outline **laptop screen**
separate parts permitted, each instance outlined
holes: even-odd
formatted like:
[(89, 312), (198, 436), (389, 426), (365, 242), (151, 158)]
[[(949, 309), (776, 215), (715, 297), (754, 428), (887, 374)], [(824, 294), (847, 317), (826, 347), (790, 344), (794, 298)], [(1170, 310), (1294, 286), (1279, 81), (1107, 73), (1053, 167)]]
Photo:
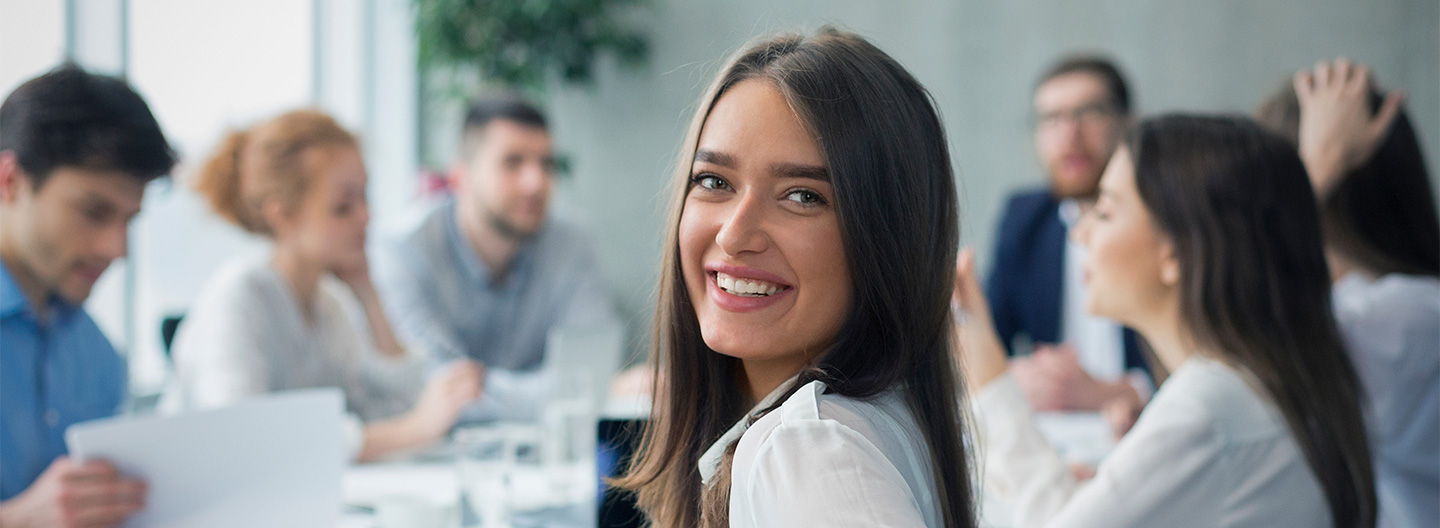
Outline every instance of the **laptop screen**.
[(598, 526), (602, 528), (639, 528), (643, 526), (644, 516), (636, 507), (635, 498), (633, 493), (606, 485), (605, 479), (617, 476), (622, 472), (638, 448), (640, 435), (646, 419), (600, 419), (598, 427), (597, 458), (601, 495), (599, 502)]

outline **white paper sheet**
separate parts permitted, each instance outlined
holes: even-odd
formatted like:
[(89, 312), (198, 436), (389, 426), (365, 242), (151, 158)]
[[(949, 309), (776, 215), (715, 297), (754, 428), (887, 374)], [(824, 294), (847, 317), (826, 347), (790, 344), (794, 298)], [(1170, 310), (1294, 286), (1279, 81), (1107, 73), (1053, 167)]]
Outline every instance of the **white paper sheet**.
[(126, 527), (179, 528), (329, 527), (339, 525), (341, 509), (341, 475), (346, 462), (342, 439), (343, 394), (337, 389), (314, 389), (270, 395), (221, 409), (168, 416), (135, 418), (120, 417), (76, 424), (65, 431), (71, 457), (81, 460), (104, 459), (115, 465), (123, 474), (145, 479), (149, 489), (146, 508), (127, 522)]

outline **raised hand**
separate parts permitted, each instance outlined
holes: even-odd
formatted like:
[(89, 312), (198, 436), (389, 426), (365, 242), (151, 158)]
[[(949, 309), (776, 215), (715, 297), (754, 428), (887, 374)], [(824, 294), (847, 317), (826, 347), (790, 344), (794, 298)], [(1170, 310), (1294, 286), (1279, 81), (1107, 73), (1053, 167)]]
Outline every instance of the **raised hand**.
[(1349, 172), (1365, 163), (1387, 138), (1404, 98), (1403, 92), (1391, 92), (1384, 100), (1377, 112), (1371, 112), (1370, 93), (1373, 88), (1373, 79), (1368, 68), (1342, 57), (1332, 62), (1319, 61), (1313, 70), (1301, 71), (1294, 76), (1294, 87), (1301, 109), (1298, 138), (1299, 150), (1318, 196), (1324, 196)]
[(1005, 372), (1007, 359), (1002, 345), (994, 330), (988, 302), (985, 298), (974, 268), (974, 252), (968, 248), (961, 251), (957, 263), (954, 289), (952, 293), (952, 308), (956, 310), (957, 350), (956, 355), (969, 390), (978, 391)]

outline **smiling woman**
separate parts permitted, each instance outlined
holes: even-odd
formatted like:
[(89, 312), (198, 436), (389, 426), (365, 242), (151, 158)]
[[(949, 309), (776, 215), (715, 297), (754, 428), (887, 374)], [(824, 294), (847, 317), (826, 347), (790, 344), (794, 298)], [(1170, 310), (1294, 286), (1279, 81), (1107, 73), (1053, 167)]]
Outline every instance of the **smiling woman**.
[(735, 56), (703, 98), (681, 157), (661, 282), (653, 356), (659, 396), (640, 456), (619, 483), (638, 492), (641, 506), (656, 526), (973, 526), (974, 520), (954, 365), (948, 355), (952, 332), (947, 290), (956, 253), (957, 204), (945, 133), (928, 94), (902, 66), (858, 36), (827, 29), (810, 36), (783, 36), (753, 44)]
[(701, 135), (679, 230), (680, 248), (685, 284), (707, 345), (717, 352), (740, 359), (749, 398), (758, 401), (800, 370), (835, 339), (850, 303), (850, 285), (832, 187), (819, 146), (772, 82), (753, 78), (736, 84), (716, 103)]

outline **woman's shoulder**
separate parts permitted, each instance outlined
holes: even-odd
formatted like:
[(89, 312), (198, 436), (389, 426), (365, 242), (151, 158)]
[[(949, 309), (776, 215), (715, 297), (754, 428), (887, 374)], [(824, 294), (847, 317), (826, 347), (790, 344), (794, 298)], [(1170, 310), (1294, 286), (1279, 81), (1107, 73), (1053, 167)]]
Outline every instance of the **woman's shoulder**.
[[(1280, 439), (1288, 434), (1286, 423), (1279, 411), (1262, 392), (1257, 381), (1249, 381), (1244, 373), (1218, 360), (1196, 357), (1189, 360), (1172, 374), (1146, 409), (1141, 419), (1150, 418), (1152, 422), (1163, 422), (1162, 430), (1188, 429), (1195, 440), (1206, 439), (1224, 444)], [(1141, 423), (1137, 422), (1136, 428), (1141, 429)]]
[(939, 513), (929, 475), (930, 464), (923, 443), (911, 441), (919, 434), (914, 429), (912, 420), (904, 419), (890, 422), (898, 398), (887, 392), (865, 400), (827, 393), (825, 383), (815, 381), (799, 388), (781, 405), (755, 421), (742, 435), (736, 448), (732, 470), (731, 515), (760, 520), (752, 525), (795, 525), (803, 521), (792, 517), (797, 503), (806, 514), (803, 524), (856, 526), (896, 522), (905, 525), (937, 526)]
[(912, 421), (899, 393), (895, 391), (886, 391), (869, 398), (855, 398), (828, 391), (828, 387), (823, 381), (812, 381), (797, 390), (775, 410), (757, 419), (750, 429), (757, 432), (783, 427), (803, 427), (825, 422), (832, 422), (869, 436), (877, 430), (893, 425), (901, 425), (908, 428)]
[(1342, 324), (1367, 321), (1388, 326), (1420, 324), (1432, 327), (1440, 316), (1440, 278), (1425, 276), (1392, 273), (1376, 278), (1367, 277), (1358, 273), (1350, 273), (1334, 284), (1333, 293), (1337, 318)]
[(196, 300), (197, 305), (210, 301), (259, 297), (264, 295), (274, 287), (277, 279), (276, 273), (265, 259), (251, 256), (234, 258), (221, 266), (206, 283)]
[(737, 447), (737, 461), (762, 459), (768, 454), (806, 449), (810, 456), (843, 459), (855, 457), (866, 458), (883, 465), (893, 465), (897, 470), (908, 469), (913, 465), (928, 466), (923, 436), (897, 392), (888, 391), (869, 398), (855, 398), (831, 393), (823, 382), (813, 381), (798, 389), (780, 406), (759, 418), (746, 430)]
[(273, 273), (263, 259), (243, 257), (228, 261), (213, 273), (186, 309), (183, 320), (176, 338), (178, 342), (182, 334), (193, 333), (196, 325), (208, 328), (249, 325), (256, 319), (273, 315), (277, 310), (266, 309), (279, 288)]

